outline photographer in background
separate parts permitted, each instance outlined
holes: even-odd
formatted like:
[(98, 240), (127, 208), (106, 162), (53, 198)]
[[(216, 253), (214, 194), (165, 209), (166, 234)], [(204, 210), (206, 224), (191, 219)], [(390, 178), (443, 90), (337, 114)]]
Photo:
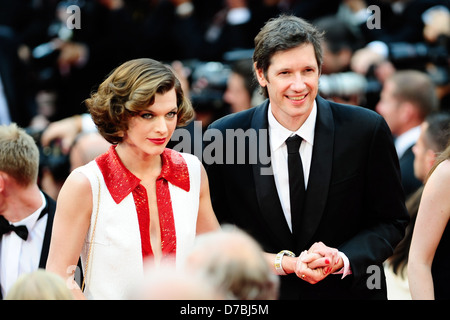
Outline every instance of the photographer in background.
[[(364, 74), (367, 72), (370, 66), (389, 58), (389, 45), (396, 43), (414, 44), (419, 43), (424, 43), (426, 40), (424, 36), (423, 31), (428, 22), (426, 16), (429, 9), (434, 10), (437, 5), (449, 9), (450, 5), (448, 0), (429, 0), (387, 1), (383, 0), (377, 1), (373, 1), (369, 4), (376, 6), (380, 10), (373, 12), (368, 11), (369, 3), (363, 0), (344, 0), (347, 15), (346, 16), (352, 25), (357, 27), (360, 33), (364, 38), (366, 45), (365, 47), (357, 51), (352, 59), (352, 69), (357, 72)], [(370, 28), (368, 22), (378, 22), (378, 27)]]
[[(31, 66), (37, 90), (45, 90), (55, 94), (55, 107), (48, 120), (53, 121), (86, 111), (85, 107), (82, 102), (88, 97), (93, 87), (100, 83), (106, 73), (114, 67), (133, 56), (137, 52), (135, 34), (133, 27), (132, 18), (128, 7), (123, 0), (114, 1), (110, 0), (102, 1), (77, 1), (65, 0), (59, 2), (54, 10), (52, 19), (44, 33), (39, 44), (28, 48), (30, 53), (28, 58)], [(78, 13), (70, 10), (70, 5), (76, 5), (79, 9)], [(70, 26), (69, 22), (79, 22), (78, 26)]]
[(231, 70), (227, 80), (226, 88), (223, 97), (224, 102), (229, 105), (230, 111), (232, 113), (245, 110), (257, 105), (263, 101), (263, 97), (257, 92), (258, 87), (254, 78), (253, 63), (251, 59), (243, 59), (234, 62), (231, 66)]
[[(389, 5), (384, 1), (380, 1), (381, 28), (369, 30), (366, 24), (368, 16), (366, 12), (365, 19), (361, 19), (360, 29), (372, 36), (366, 38), (367, 45), (354, 53), (351, 63), (351, 70), (364, 75), (374, 71), (381, 84), (394, 70), (411, 69), (421, 70), (429, 74), (433, 81), (438, 87), (438, 93), (442, 108), (447, 108), (450, 90), (450, 63), (449, 59), (450, 45), (450, 1), (446, 0), (429, 1), (417, 0), (404, 2), (396, 1)], [(367, 11), (367, 6), (357, 12)], [(363, 1), (345, 1), (349, 2), (365, 2)]]
[(323, 57), (323, 66), (320, 80), (319, 91), (322, 96), (335, 102), (356, 105), (362, 105), (373, 110), (381, 88), (379, 82), (375, 77), (368, 75), (362, 75), (352, 71), (350, 67), (351, 60), (354, 52), (362, 47), (363, 43), (362, 37), (349, 26), (349, 24), (337, 15), (332, 15), (317, 19), (314, 22), (318, 29), (324, 32), (324, 38), (322, 43)]
[(0, 124), (6, 125), (14, 122), (23, 127), (28, 126), (36, 111), (32, 101), (33, 94), (32, 83), (27, 75), (27, 66), (20, 60), (18, 52), (23, 43), (28, 43), (38, 37), (40, 26), (45, 20), (44, 15), (41, 14), (41, 19), (36, 22), (35, 15), (36, 17), (37, 6), (34, 2), (21, 0), (14, 1), (4, 0), (0, 0)]
[(39, 184), (45, 192), (56, 199), (63, 184), (71, 171), (77, 167), (87, 163), (106, 151), (110, 145), (98, 132), (91, 118), (90, 114), (86, 113), (81, 115), (76, 115), (52, 122), (44, 131), (33, 132), (28, 130), (33, 137), (40, 151)]
[(8, 124), (12, 122), (16, 122), (22, 126), (27, 126), (34, 114), (33, 108), (27, 103), (26, 94), (27, 90), (24, 86), (25, 82), (24, 69), (18, 58), (16, 53), (17, 49), (17, 45), (12, 37), (14, 37), (13, 32), (9, 33), (6, 28), (4, 30), (0, 25), (0, 124)]

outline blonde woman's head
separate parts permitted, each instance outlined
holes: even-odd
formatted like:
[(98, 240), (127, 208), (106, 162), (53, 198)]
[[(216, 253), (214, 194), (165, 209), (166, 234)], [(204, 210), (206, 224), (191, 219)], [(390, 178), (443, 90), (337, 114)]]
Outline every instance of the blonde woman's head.
[(71, 291), (64, 280), (59, 276), (43, 269), (39, 269), (30, 273), (26, 273), (20, 276), (8, 292), (5, 300), (72, 300), (73, 296)]

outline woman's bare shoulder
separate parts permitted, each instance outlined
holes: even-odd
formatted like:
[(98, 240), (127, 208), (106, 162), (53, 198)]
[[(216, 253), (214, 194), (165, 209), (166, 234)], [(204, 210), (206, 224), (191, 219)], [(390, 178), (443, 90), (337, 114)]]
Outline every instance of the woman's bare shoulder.
[(90, 182), (87, 176), (81, 172), (73, 171), (69, 175), (63, 185), (59, 193), (57, 203), (65, 203), (71, 205), (76, 204), (77, 207), (92, 206), (92, 194)]

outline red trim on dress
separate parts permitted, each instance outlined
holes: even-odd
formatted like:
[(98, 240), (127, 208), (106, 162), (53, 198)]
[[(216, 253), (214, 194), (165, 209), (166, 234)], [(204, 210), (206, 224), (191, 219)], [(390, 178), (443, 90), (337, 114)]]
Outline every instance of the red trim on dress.
[[(135, 203), (139, 225), (142, 252), (143, 258), (153, 255), (152, 248), (151, 248), (149, 231), (150, 225), (148, 197), (145, 187), (140, 184), (140, 180), (125, 167), (121, 161), (113, 144), (107, 152), (95, 159), (100, 169), (104, 178), (106, 186), (112, 197), (117, 204), (121, 202), (131, 191)], [(176, 233), (173, 214), (172, 204), (168, 182), (188, 192), (190, 188), (189, 172), (185, 161), (181, 154), (171, 149), (165, 149), (161, 155), (162, 163), (161, 173), (156, 182), (157, 205), (159, 216), (161, 235), (161, 247), (163, 256), (174, 255), (176, 251)]]

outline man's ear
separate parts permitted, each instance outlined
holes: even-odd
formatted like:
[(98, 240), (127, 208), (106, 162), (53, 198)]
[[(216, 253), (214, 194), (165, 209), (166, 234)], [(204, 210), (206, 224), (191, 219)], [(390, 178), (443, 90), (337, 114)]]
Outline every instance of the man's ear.
[(254, 64), (254, 68), (257, 80), (261, 87), (265, 87), (267, 85), (267, 81), (265, 77), (264, 73), (262, 69), (258, 69), (256, 66), (256, 61)]
[(400, 115), (401, 120), (405, 123), (409, 123), (409, 122), (413, 121), (419, 117), (419, 114), (418, 107), (416, 106), (412, 103), (408, 101), (403, 101), (400, 106), (402, 110), (400, 111), (402, 111)]
[(1, 171), (0, 172), (0, 193), (4, 191), (5, 185), (5, 173)]

